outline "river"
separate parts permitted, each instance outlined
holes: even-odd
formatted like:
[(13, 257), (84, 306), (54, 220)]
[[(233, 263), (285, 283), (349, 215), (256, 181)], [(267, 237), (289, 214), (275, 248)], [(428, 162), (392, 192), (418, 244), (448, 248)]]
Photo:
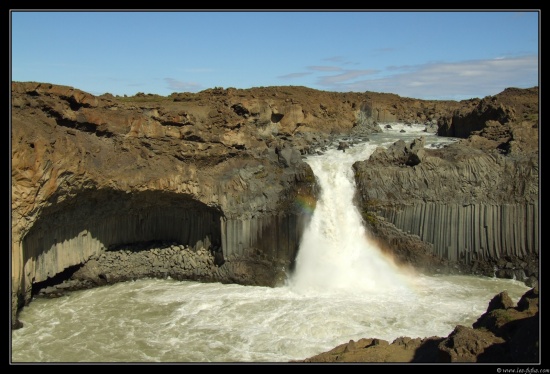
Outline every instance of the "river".
[(354, 145), (344, 152), (333, 147), (321, 155), (308, 156), (305, 161), (311, 166), (321, 187), (321, 194), (302, 239), (294, 273), (289, 275), (286, 285), (276, 288), (154, 279), (144, 279), (74, 292), (57, 299), (37, 298), (22, 310), (18, 318), (25, 326), (11, 332), (11, 362), (119, 362), (221, 363), (234, 362), (273, 363), (300, 360), (331, 349), (338, 345), (362, 338), (378, 338), (390, 341), (402, 336), (415, 337), (447, 336), (458, 324), (469, 326), (485, 311), (491, 298), (505, 289), (515, 303), (529, 288), (520, 281), (485, 277), (453, 275), (429, 276), (398, 267), (371, 242), (357, 210), (352, 203), (355, 187), (351, 166), (355, 161), (367, 159), (377, 146), (386, 146), (398, 139), (410, 140), (420, 136), (426, 137), (426, 147), (437, 147), (454, 139), (441, 138), (423, 131), (425, 126), (393, 124), (391, 129), (370, 136), (370, 141)]

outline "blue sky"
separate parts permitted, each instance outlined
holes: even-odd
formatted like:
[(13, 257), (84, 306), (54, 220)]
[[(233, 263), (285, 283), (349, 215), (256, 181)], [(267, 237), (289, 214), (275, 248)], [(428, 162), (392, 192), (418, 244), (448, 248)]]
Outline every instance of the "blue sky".
[(460, 100), (497, 94), (508, 87), (528, 88), (539, 84), (540, 12), (536, 10), (506, 11), (305, 11), (170, 11), (164, 12), (116, 11), (11, 11), (11, 72), (13, 81), (37, 81), (71, 86), (93, 94), (133, 95), (138, 92), (168, 95), (174, 92), (195, 92), (214, 87), (305, 86), (319, 90), (343, 92), (386, 92), (419, 99)]

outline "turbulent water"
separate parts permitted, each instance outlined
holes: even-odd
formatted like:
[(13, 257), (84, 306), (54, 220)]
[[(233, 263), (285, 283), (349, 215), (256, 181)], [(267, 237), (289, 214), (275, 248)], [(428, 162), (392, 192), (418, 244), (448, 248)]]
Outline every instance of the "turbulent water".
[(351, 166), (355, 161), (367, 159), (377, 145), (387, 145), (399, 138), (408, 139), (425, 135), (427, 147), (435, 147), (439, 141), (448, 141), (423, 132), (424, 126), (406, 126), (396, 123), (392, 129), (372, 136), (369, 142), (351, 147), (344, 152), (332, 149), (319, 156), (311, 156), (307, 159), (320, 183), (322, 193), (302, 239), (295, 270), (285, 286), (275, 288), (151, 279), (145, 279), (75, 292), (57, 299), (35, 299), (18, 316), (25, 326), (12, 332), (11, 350), (12, 362), (283, 362), (303, 359), (333, 348), (352, 339), (379, 338), (391, 341), (400, 336), (418, 337), (447, 336), (457, 324), (470, 325), (487, 309), (489, 299), (505, 289), (516, 303), (529, 288), (520, 281), (468, 276), (443, 276), (431, 277), (400, 270), (371, 243), (352, 200), (355, 188)]

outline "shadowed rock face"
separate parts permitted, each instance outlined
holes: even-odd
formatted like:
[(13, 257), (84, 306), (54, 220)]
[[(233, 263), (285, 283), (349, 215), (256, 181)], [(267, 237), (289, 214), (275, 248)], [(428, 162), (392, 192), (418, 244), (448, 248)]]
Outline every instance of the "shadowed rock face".
[(433, 244), (436, 255), (453, 261), (498, 258), (508, 255), (519, 257), (538, 253), (539, 244), (538, 237), (538, 154), (504, 155), (497, 152), (489, 153), (459, 143), (435, 150), (425, 149), (419, 150), (414, 165), (407, 165), (405, 161), (417, 152), (401, 151), (400, 157), (392, 154), (392, 149), (376, 153), (368, 160), (354, 164), (363, 208), (367, 212), (381, 216), (403, 230), (417, 235), (423, 240)]
[[(358, 189), (357, 201), (361, 207), (366, 222), (377, 236), (383, 236), (395, 247), (396, 236), (384, 234), (390, 224), (430, 245), (427, 251), (435, 255), (439, 267), (443, 259), (458, 264), (462, 272), (489, 275), (494, 274), (522, 280), (538, 277), (539, 215), (538, 88), (524, 90), (508, 89), (497, 95), (480, 100), (476, 99), (461, 102), (462, 107), (439, 119), (439, 134), (457, 136), (467, 138), (438, 149), (425, 149), (422, 137), (408, 144), (397, 142), (386, 150), (379, 147), (368, 160), (357, 162), (354, 167)], [(405, 262), (411, 257), (400, 251)]]
[[(510, 141), (517, 129), (522, 127), (533, 128), (538, 128), (538, 87), (527, 89), (508, 88), (494, 96), (489, 96), (482, 99), (474, 99), (462, 101), (462, 105), (451, 114), (440, 118), (438, 122), (438, 134), (444, 136), (450, 136), (462, 138), (466, 138), (476, 134), (482, 134), (488, 139), (504, 145)], [(536, 144), (529, 144), (530, 148)]]
[(185, 243), (198, 250), (203, 247), (209, 248), (214, 243), (221, 243), (220, 212), (182, 194), (146, 191), (129, 194), (120, 191), (100, 190), (83, 192), (78, 196), (44, 208), (40, 216), (23, 240), (24, 255), (23, 262), (29, 266), (34, 265), (32, 271), (35, 281), (43, 281), (55, 275), (55, 268), (50, 265), (55, 262), (59, 268), (64, 268), (84, 262), (93, 255), (125, 243), (162, 240)]
[[(538, 89), (508, 90), (494, 97), (463, 102), (414, 100), (390, 94), (324, 92), (301, 87), (263, 87), (244, 90), (215, 88), (195, 94), (177, 92), (167, 97), (139, 93), (132, 97), (94, 96), (70, 87), (47, 83), (12, 83), (12, 231), (12, 325), (17, 326), (16, 310), (31, 299), (34, 286), (47, 282), (70, 268), (73, 282), (80, 276), (101, 285), (109, 278), (124, 280), (146, 275), (166, 276), (164, 261), (143, 243), (158, 242), (161, 248), (171, 247), (172, 277), (273, 286), (292, 266), (307, 217), (300, 208), (304, 202), (314, 209), (316, 192), (315, 178), (302, 156), (316, 151), (341, 136), (361, 137), (379, 130), (378, 123), (395, 121), (422, 123), (431, 128), (438, 122), (441, 134), (451, 121), (455, 129), (461, 126), (457, 116), (473, 124), (461, 133), (466, 139), (457, 146), (428, 152), (417, 146), (392, 150), (391, 158), (380, 151), (367, 166), (357, 165), (361, 204), (369, 207), (367, 220), (380, 241), (397, 244), (392, 249), (399, 258), (414, 265), (429, 257), (435, 262), (458, 260), (475, 251), (478, 260), (498, 258), (502, 253), (519, 257), (538, 252), (538, 130)], [(138, 271), (127, 272), (130, 256), (112, 252), (130, 244), (154, 254), (155, 261)], [(438, 231), (423, 223), (440, 216), (460, 225), (449, 233), (452, 243), (442, 243)], [(190, 271), (180, 260), (193, 253), (212, 256), (212, 267), (208, 261)], [(478, 225), (500, 241), (500, 247), (488, 245), (497, 239), (481, 240)], [(500, 230), (494, 229), (499, 221), (507, 222)], [(508, 241), (506, 232), (513, 232), (514, 240)], [(517, 110), (513, 96), (520, 97)], [(108, 278), (103, 267), (111, 269)]]

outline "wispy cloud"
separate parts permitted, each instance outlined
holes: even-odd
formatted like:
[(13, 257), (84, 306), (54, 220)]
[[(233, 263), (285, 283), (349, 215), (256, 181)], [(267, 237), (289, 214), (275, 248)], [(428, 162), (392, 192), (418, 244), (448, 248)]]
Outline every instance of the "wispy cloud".
[(327, 61), (335, 63), (337, 63), (340, 65), (359, 65), (359, 62), (346, 60), (343, 56), (332, 56), (334, 57), (329, 57), (322, 60), (323, 61)]
[(366, 75), (372, 75), (377, 73), (380, 71), (373, 69), (368, 69), (366, 70), (347, 70), (340, 74), (334, 75), (329, 76), (319, 77), (317, 83), (322, 86), (334, 86), (346, 81), (352, 80), (359, 77)]
[(334, 56), (332, 57), (324, 58), (323, 61), (342, 62), (344, 61), (344, 58), (341, 56)]
[(452, 63), (432, 63), (415, 66), (391, 67), (387, 71), (400, 71), (402, 72), (380, 78), (370, 79), (344, 83), (336, 79), (328, 80), (320, 78), (320, 85), (330, 85), (330, 88), (339, 91), (369, 91), (397, 93), (402, 96), (420, 98), (435, 98), (460, 99), (493, 95), (508, 87), (530, 87), (538, 84), (538, 55), (528, 56), (467, 61)]
[(186, 82), (177, 80), (173, 78), (164, 78), (164, 80), (168, 85), (168, 89), (172, 91), (185, 92), (194, 92), (199, 91), (202, 87), (199, 83), (193, 82)]
[(335, 66), (308, 66), (307, 69), (317, 71), (341, 71), (342, 69), (341, 67)]
[(289, 79), (298, 78), (309, 75), (312, 73), (310, 72), (301, 72), (299, 73), (292, 73), (281, 76), (280, 76), (277, 78), (284, 79)]
[[(316, 78), (316, 86), (324, 89), (343, 92), (362, 92), (367, 91), (395, 93), (401, 96), (423, 99), (440, 99), (459, 100), (496, 94), (508, 87), (517, 87), (524, 88), (537, 85), (539, 76), (539, 63), (537, 54), (523, 56), (499, 56), (493, 59), (475, 60), (452, 62), (433, 61), (428, 63), (417, 65), (391, 65), (382, 70), (373, 69), (351, 70), (332, 65), (312, 65), (305, 67), (310, 72), (298, 72), (285, 75), (278, 78), (287, 79), (298, 78), (311, 74)], [(330, 60), (339, 60), (338, 65), (342, 64), (342, 57), (331, 57)]]

